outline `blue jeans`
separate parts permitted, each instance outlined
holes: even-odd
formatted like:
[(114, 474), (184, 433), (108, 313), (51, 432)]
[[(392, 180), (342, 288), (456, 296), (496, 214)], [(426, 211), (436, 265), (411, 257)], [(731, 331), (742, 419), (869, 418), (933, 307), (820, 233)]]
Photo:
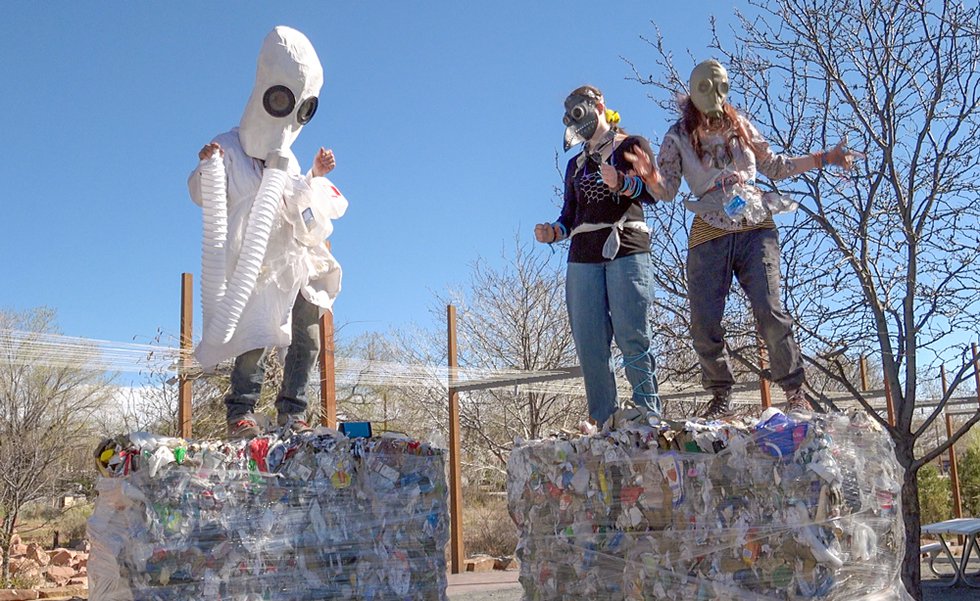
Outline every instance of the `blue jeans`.
[[(274, 404), (279, 415), (304, 415), (307, 408), (307, 386), (311, 372), (317, 360), (320, 347), (319, 324), (319, 309), (298, 293), (292, 309), (292, 339), (285, 358), (282, 386)], [(265, 376), (265, 357), (267, 350), (259, 348), (243, 353), (236, 358), (231, 377), (231, 389), (225, 400), (228, 421), (232, 421), (254, 411), (260, 396)]]
[(651, 303), (650, 257), (648, 253), (639, 253), (600, 263), (567, 263), (566, 300), (573, 337), (584, 378), (590, 417), (600, 425), (617, 410), (618, 401), (611, 346), (613, 338), (623, 355), (626, 375), (633, 388), (632, 401), (636, 406), (647, 409), (659, 415), (661, 410), (655, 361), (652, 352), (648, 316)]

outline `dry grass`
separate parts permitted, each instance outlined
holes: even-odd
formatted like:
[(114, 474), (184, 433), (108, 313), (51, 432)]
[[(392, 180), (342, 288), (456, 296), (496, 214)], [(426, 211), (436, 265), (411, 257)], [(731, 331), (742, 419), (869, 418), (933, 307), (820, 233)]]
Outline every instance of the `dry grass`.
[(465, 551), (468, 556), (483, 554), (496, 557), (513, 556), (517, 542), (517, 530), (508, 512), (505, 493), (490, 493), (471, 488), (463, 491), (463, 530)]
[(86, 537), (86, 524), (94, 509), (94, 504), (89, 502), (79, 504), (66, 509), (58, 509), (45, 505), (36, 505), (23, 512), (21, 518), (18, 522), (17, 532), (25, 543), (36, 542), (48, 549), (52, 544), (55, 532), (59, 532), (59, 546), (66, 546), (75, 541), (80, 541)]

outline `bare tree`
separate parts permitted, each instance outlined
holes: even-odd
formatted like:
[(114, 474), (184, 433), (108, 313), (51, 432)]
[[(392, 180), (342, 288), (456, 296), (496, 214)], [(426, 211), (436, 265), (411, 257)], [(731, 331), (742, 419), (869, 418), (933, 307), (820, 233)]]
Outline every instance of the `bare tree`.
[[(94, 448), (97, 441), (94, 416), (111, 400), (114, 390), (109, 377), (81, 361), (77, 366), (66, 367), (62, 360), (54, 361), (35, 337), (55, 330), (54, 312), (46, 309), (37, 309), (26, 313), (0, 312), (0, 465), (4, 466), (0, 474), (0, 546), (3, 550), (0, 572), (0, 587), (9, 581), (9, 551), (20, 512), (27, 505), (55, 494), (75, 491), (74, 478), (79, 449)], [(18, 332), (19, 336), (11, 336), (8, 332)]]
[[(545, 371), (578, 364), (564, 303), (564, 265), (545, 249), (536, 249), (516, 236), (512, 250), (503, 252), (504, 267), (494, 268), (481, 258), (472, 265), (469, 283), (439, 300), (441, 306), (451, 303), (457, 306), (460, 358), (460, 365), (494, 370)], [(483, 466), (502, 472), (513, 441), (517, 437), (532, 439), (573, 424), (584, 417), (584, 399), (580, 397), (511, 387), (461, 394), (461, 425), (475, 455), (479, 449), (486, 449), (495, 461)]]
[[(138, 373), (142, 381), (141, 385), (121, 391), (120, 407), (104, 417), (102, 428), (105, 435), (113, 436), (121, 432), (146, 431), (168, 436), (180, 437), (179, 406), (179, 386), (176, 363), (169, 365), (162, 364), (152, 356), (152, 351), (145, 359), (145, 364)], [(195, 438), (206, 439), (224, 436), (225, 430), (225, 412), (223, 400), (229, 389), (228, 375), (231, 365), (225, 364), (213, 373), (192, 372), (192, 431)], [(152, 342), (156, 346), (167, 344), (173, 347), (179, 347), (179, 337), (159, 329)], [(267, 359), (266, 380), (274, 380), (282, 374), (271, 354)], [(265, 393), (259, 403), (260, 409), (266, 409), (273, 403)]]
[[(346, 369), (337, 379), (337, 401), (338, 419), (346, 421), (371, 421), (375, 432), (400, 432), (423, 439), (429, 438), (433, 431), (439, 429), (434, 418), (433, 400), (446, 396), (434, 368), (421, 362), (421, 354), (416, 349), (421, 345), (407, 341), (413, 338), (403, 331), (393, 333), (367, 332), (341, 344)], [(310, 398), (318, 398), (318, 391)]]
[[(921, 599), (918, 543), (920, 534), (917, 470), (942, 453), (980, 419), (980, 412), (969, 416), (949, 439), (918, 455), (915, 444), (945, 409), (945, 405), (974, 374), (974, 362), (967, 352), (956, 351), (977, 334), (977, 293), (980, 280), (980, 206), (977, 201), (980, 184), (980, 7), (952, 0), (775, 0), (755, 3), (731, 25), (732, 50), (715, 37), (714, 49), (730, 67), (736, 101), (776, 146), (796, 155), (843, 140), (866, 155), (851, 178), (828, 171), (812, 172), (784, 186), (783, 193), (795, 194), (802, 203), (783, 251), (788, 260), (787, 300), (799, 322), (811, 367), (849, 393), (884, 427), (895, 443), (897, 457), (904, 470), (901, 494), (908, 542), (902, 576), (911, 593)], [(853, 352), (878, 356), (894, 408), (894, 423), (862, 393), (853, 368)], [(923, 383), (940, 364), (955, 364), (948, 390), (922, 419), (914, 419)], [(657, 75), (645, 75), (637, 68), (637, 79), (680, 94), (684, 84), (658, 34), (655, 40)]]

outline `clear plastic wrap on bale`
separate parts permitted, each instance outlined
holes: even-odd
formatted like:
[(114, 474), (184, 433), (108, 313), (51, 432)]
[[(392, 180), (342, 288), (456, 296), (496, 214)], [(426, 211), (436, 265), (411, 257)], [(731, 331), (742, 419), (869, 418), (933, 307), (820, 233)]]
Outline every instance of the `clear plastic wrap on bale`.
[(526, 601), (607, 601), (744, 599), (911, 600), (900, 580), (900, 570), (905, 544), (900, 505), (899, 469), (889, 437), (863, 413), (818, 415), (800, 422), (770, 409), (760, 419), (709, 424), (686, 422), (651, 425), (615, 418), (617, 427), (589, 437), (538, 440), (520, 444), (512, 451), (508, 465), (508, 505), (519, 532), (520, 577)]
[(119, 438), (103, 455), (109, 474), (98, 482), (99, 497), (88, 527), (92, 547), (89, 565), (91, 599), (102, 601), (255, 601), (354, 600), (445, 601), (445, 547), (448, 537), (443, 451), (424, 443), (401, 438), (352, 439), (318, 430), (315, 434), (294, 435), (284, 439), (271, 435), (240, 442), (193, 442), (138, 433)]

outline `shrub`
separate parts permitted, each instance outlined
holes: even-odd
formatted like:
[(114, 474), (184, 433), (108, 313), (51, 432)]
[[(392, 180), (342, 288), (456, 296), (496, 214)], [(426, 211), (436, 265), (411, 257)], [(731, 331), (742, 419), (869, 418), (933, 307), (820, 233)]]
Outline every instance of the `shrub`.
[(964, 514), (980, 518), (980, 442), (970, 445), (966, 452), (959, 458), (959, 471), (961, 486), (961, 496)]
[(5, 583), (0, 577), (0, 588), (23, 589), (31, 590), (40, 586), (44, 583), (44, 579), (38, 571), (35, 569), (23, 573), (11, 574), (8, 580)]
[(922, 467), (918, 472), (919, 496), (921, 523), (928, 524), (952, 518), (952, 505), (951, 486), (949, 478), (940, 474), (937, 467), (933, 464), (929, 464)]
[(66, 510), (57, 518), (53, 522), (53, 528), (58, 531), (65, 542), (80, 540), (86, 538), (86, 530), (87, 522), (94, 510), (94, 503), (86, 503), (74, 506)]

